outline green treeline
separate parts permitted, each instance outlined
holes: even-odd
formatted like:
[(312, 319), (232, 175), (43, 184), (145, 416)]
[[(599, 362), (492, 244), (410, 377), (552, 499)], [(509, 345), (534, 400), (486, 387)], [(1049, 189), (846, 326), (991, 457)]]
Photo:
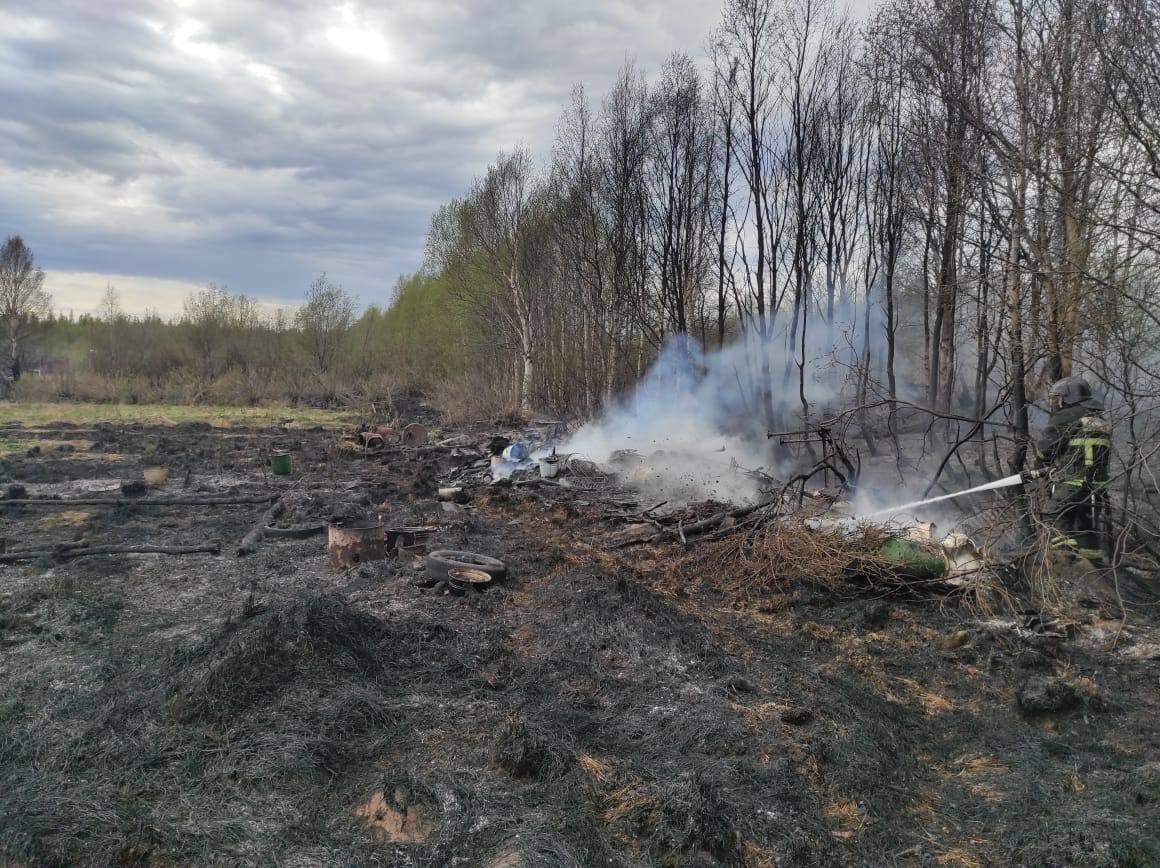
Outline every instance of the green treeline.
[(342, 290), (320, 277), (298, 311), (264, 310), (250, 298), (212, 285), (186, 299), (182, 316), (167, 320), (156, 315), (134, 316), (123, 311), (111, 286), (98, 315), (48, 314), (37, 321), (22, 352), (21, 375), (14, 388), (15, 397), (44, 400), (258, 404), (269, 401), (326, 404), (353, 398), (382, 399), (400, 391), (435, 392), (442, 382), (459, 377), (479, 364), (479, 347), (465, 311), (445, 279), (421, 273), (399, 279), (389, 306), (372, 305), (356, 316), (351, 301)]

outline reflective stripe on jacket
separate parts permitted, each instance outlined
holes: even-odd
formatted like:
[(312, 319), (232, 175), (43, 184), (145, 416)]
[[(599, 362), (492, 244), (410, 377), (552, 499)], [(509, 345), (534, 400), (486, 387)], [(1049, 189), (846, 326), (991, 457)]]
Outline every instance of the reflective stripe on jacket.
[(1106, 483), (1109, 475), (1112, 442), (1110, 425), (1099, 413), (1083, 407), (1074, 406), (1055, 411), (1051, 416), (1042, 436), (1035, 447), (1040, 460), (1053, 466), (1053, 478), (1056, 482), (1076, 486), (1098, 486)]

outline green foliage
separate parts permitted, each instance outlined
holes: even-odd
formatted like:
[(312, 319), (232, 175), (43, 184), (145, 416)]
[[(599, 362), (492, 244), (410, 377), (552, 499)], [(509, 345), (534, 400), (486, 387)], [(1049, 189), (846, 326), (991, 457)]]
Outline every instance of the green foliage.
[(25, 452), (30, 446), (34, 445), (33, 441), (25, 439), (21, 439), (5, 436), (0, 436), (0, 457), (8, 455), (17, 454)]
[(478, 306), (463, 301), (461, 275), (419, 273), (399, 280), (389, 306), (370, 306), (355, 320), (350, 298), (320, 277), (296, 314), (263, 312), (252, 299), (212, 285), (188, 297), (182, 317), (167, 321), (154, 314), (131, 316), (122, 311), (113, 287), (108, 288), (99, 316), (50, 315), (39, 324), (26, 373), (14, 393), (24, 401), (78, 400), (127, 404), (211, 404), (255, 406), (271, 402), (326, 404), (377, 401), (403, 388), (430, 392), (443, 382), (481, 369), (488, 330), (476, 313)]
[(417, 386), (428, 387), (463, 373), (478, 362), (480, 324), (472, 322), (469, 309), (460, 299), (447, 274), (432, 275), (419, 273), (399, 280), (391, 306), (381, 314), (375, 309), (368, 310), (355, 329), (376, 327), (381, 336), (380, 344), (390, 355), (390, 364), (407, 374), (409, 380)]

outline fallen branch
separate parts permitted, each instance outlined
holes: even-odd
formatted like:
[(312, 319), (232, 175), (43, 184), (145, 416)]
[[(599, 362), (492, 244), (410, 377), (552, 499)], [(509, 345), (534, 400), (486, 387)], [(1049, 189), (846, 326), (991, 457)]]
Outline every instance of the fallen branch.
[(288, 527), (267, 526), (264, 531), (264, 536), (273, 538), (294, 539), (302, 539), (321, 534), (327, 532), (327, 527), (324, 523), (316, 525), (311, 525)]
[(667, 536), (679, 538), (682, 543), (687, 545), (690, 537), (696, 536), (711, 531), (718, 530), (727, 519), (740, 519), (748, 516), (771, 505), (774, 501), (764, 501), (759, 503), (729, 511), (722, 511), (715, 513), (707, 518), (686, 526), (678, 525), (677, 529), (669, 528), (653, 537), (650, 542), (657, 541)]
[(30, 550), (11, 552), (0, 555), (0, 563), (13, 563), (44, 558), (59, 560), (65, 560), (94, 555), (123, 554), (152, 554), (179, 555), (203, 553), (219, 554), (221, 547), (219, 541), (214, 543), (191, 546), (165, 546), (145, 545), (131, 546), (113, 545), (86, 547), (81, 546), (71, 547), (61, 547), (49, 550)]
[(725, 520), (728, 515), (726, 511), (722, 511), (682, 528), (678, 522), (678, 535), (683, 537), (692, 536), (716, 527)]
[(267, 527), (272, 524), (285, 510), (286, 506), (285, 495), (273, 503), (262, 515), (257, 522), (242, 539), (235, 554), (240, 557), (253, 553), (257, 548), (264, 536)]
[(699, 543), (703, 543), (715, 541), (726, 537), (744, 530), (755, 528), (761, 524), (762, 520), (769, 517), (765, 515), (751, 515), (745, 519), (728, 526), (719, 528), (711, 533), (706, 534), (699, 537), (694, 542)]
[(66, 507), (77, 505), (94, 506), (198, 506), (221, 505), (243, 505), (267, 503), (276, 498), (276, 494), (264, 495), (187, 497), (97, 498), (30, 498), (0, 499), (0, 506), (16, 505), (29, 506)]

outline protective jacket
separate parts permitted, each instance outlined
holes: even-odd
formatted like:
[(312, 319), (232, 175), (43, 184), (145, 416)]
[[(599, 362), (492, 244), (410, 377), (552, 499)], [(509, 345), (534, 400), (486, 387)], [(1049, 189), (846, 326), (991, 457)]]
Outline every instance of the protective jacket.
[(1054, 411), (1036, 447), (1040, 463), (1052, 467), (1052, 479), (1055, 483), (1084, 488), (1102, 488), (1108, 481), (1111, 451), (1111, 427), (1100, 411), (1089, 407), (1074, 405)]

